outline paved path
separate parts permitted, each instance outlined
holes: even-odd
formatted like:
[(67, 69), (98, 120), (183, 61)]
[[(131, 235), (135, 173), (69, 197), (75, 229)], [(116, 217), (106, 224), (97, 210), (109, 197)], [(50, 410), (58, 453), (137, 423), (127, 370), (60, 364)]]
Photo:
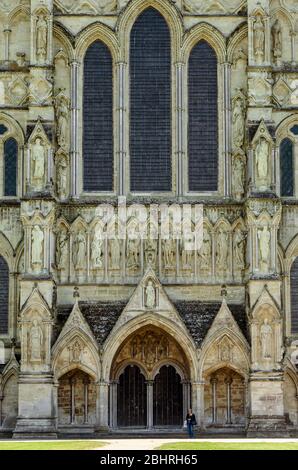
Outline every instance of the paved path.
[[(98, 450), (109, 451), (125, 450), (129, 451), (134, 450), (136, 451), (153, 450), (167, 443), (188, 442), (187, 436), (185, 439), (158, 439), (154, 438), (142, 439), (119, 439), (103, 440), (108, 445), (106, 445)], [(191, 442), (231, 442), (233, 443), (238, 442), (242, 443), (257, 442), (272, 442), (276, 443), (278, 442), (282, 443), (291, 442), (298, 442), (298, 439), (291, 439), (192, 439)]]

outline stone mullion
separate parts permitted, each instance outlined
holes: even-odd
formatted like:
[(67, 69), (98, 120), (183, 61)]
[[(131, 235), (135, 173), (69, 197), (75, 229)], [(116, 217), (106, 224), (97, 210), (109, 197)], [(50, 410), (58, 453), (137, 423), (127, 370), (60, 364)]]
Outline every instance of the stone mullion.
[(76, 61), (72, 61), (71, 64), (71, 137), (70, 139), (71, 143), (70, 147), (71, 147), (71, 188), (71, 197), (75, 198), (79, 198), (79, 182), (78, 180), (79, 176), (78, 139), (79, 135), (78, 128), (78, 85), (79, 63)]
[(118, 72), (118, 132), (118, 166), (119, 164), (118, 173), (118, 187), (119, 195), (125, 195), (125, 173), (126, 151), (125, 127), (126, 121), (125, 92), (126, 62), (120, 62), (117, 64)]
[(211, 380), (212, 392), (212, 423), (215, 424), (216, 424), (217, 420), (217, 380), (216, 378), (212, 378)]
[(0, 143), (0, 157), (1, 155), (0, 164), (0, 195), (3, 196), (4, 196), (4, 176), (5, 178), (4, 171), (4, 157), (5, 159), (4, 150), (4, 142), (1, 138)]
[(176, 63), (176, 100), (177, 104), (176, 117), (176, 135), (177, 157), (177, 171), (176, 182), (177, 186), (176, 191), (178, 196), (182, 196), (185, 192), (183, 175), (184, 175), (184, 158), (185, 153), (184, 144), (184, 102), (183, 98), (184, 84), (184, 71), (185, 63)]
[(153, 428), (153, 391), (154, 381), (148, 381), (146, 382), (147, 388), (147, 427), (149, 430)]
[(232, 410), (232, 402), (231, 389), (232, 381), (230, 378), (226, 380), (226, 384), (227, 400), (227, 424), (232, 424), (231, 414)]
[(292, 30), (291, 32), (290, 30), (291, 44), (291, 59), (292, 65), (296, 65), (295, 57), (296, 55), (296, 32)]
[(5, 62), (7, 62), (8, 63), (10, 59), (10, 35), (12, 31), (9, 27), (6, 27), (3, 31), (3, 32), (5, 36)]
[(223, 63), (223, 78), (224, 76), (223, 85), (224, 107), (224, 158), (225, 162), (224, 167), (225, 168), (224, 175), (224, 193), (226, 197), (230, 196), (232, 191), (231, 172), (232, 143), (232, 131), (231, 100), (231, 63)]

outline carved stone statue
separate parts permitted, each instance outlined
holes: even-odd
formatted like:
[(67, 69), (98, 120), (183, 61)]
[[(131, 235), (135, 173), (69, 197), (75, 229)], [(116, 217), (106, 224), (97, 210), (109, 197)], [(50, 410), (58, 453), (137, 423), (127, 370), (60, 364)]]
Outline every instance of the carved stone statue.
[(35, 225), (32, 230), (31, 239), (31, 257), (32, 265), (42, 265), (43, 261), (43, 253), (44, 235), (43, 230), (37, 225)]
[(163, 240), (163, 248), (164, 264), (166, 269), (173, 268), (174, 266), (176, 247), (176, 241), (171, 238), (170, 238)]
[(278, 19), (277, 18), (274, 24), (273, 24), (271, 32), (272, 32), (272, 43), (273, 55), (277, 63), (282, 55), (282, 32), (280, 23)]
[(207, 269), (210, 267), (211, 263), (211, 249), (212, 251), (211, 244), (211, 238), (208, 231), (204, 231), (204, 234), (202, 246), (200, 252), (199, 250), (200, 262), (200, 268), (203, 269)]
[(58, 99), (57, 99), (55, 104), (57, 120), (57, 137), (58, 145), (63, 148), (65, 148), (67, 142), (68, 120), (68, 105), (65, 97), (62, 96)]
[(33, 325), (30, 330), (30, 358), (31, 362), (40, 362), (42, 359), (42, 354), (43, 336), (43, 332), (40, 326), (39, 325), (37, 320), (33, 320)]
[(120, 264), (121, 254), (120, 244), (118, 238), (111, 238), (109, 242), (110, 250), (110, 267), (112, 270), (116, 270), (120, 268)]
[(62, 270), (66, 270), (67, 268), (68, 254), (68, 237), (66, 231), (62, 230), (59, 234), (57, 241), (57, 265), (58, 269)]
[(91, 245), (91, 265), (93, 269), (97, 269), (102, 268), (103, 264), (103, 259), (102, 261), (103, 253), (102, 249), (103, 245), (103, 240), (102, 236), (101, 231), (98, 227), (96, 227), (94, 232), (93, 239)]
[(273, 332), (271, 327), (267, 318), (265, 318), (260, 330), (260, 335), (262, 354), (262, 358), (264, 359), (268, 359), (272, 357)]
[(245, 165), (243, 160), (240, 156), (236, 156), (234, 159), (233, 164), (234, 162), (233, 169), (233, 182), (234, 192), (236, 196), (238, 199), (242, 197), (245, 191)]
[(145, 256), (146, 264), (149, 265), (154, 266), (156, 265), (157, 253), (157, 240), (149, 238), (148, 238), (145, 243)]
[(193, 238), (190, 234), (188, 237), (182, 239), (182, 266), (185, 268), (190, 268), (192, 264), (193, 254), (193, 250), (190, 248), (193, 248), (189, 245), (193, 242)]
[(263, 182), (267, 182), (268, 178), (268, 166), (269, 148), (269, 144), (266, 139), (262, 137), (257, 145), (257, 146), (255, 150), (256, 161), (257, 177)]
[(48, 30), (48, 26), (46, 18), (44, 15), (40, 15), (37, 19), (36, 26), (36, 51), (37, 59), (39, 63), (45, 62), (47, 58), (47, 52)]
[(60, 198), (62, 198), (62, 199), (67, 197), (67, 169), (68, 167), (67, 162), (65, 157), (61, 157), (58, 161), (57, 168), (57, 192)]
[(45, 149), (43, 145), (42, 146), (42, 142), (41, 138), (37, 138), (35, 142), (32, 146), (32, 153), (33, 173), (33, 177), (34, 183), (38, 188), (42, 186), (44, 181), (45, 175)]
[(259, 15), (258, 15), (254, 23), (253, 29), (254, 37), (254, 53), (256, 58), (260, 61), (264, 58), (265, 52), (265, 27), (263, 18)]
[(243, 268), (245, 265), (245, 252), (246, 238), (243, 234), (241, 230), (237, 230), (234, 237), (234, 261), (236, 266)]
[(222, 270), (226, 270), (228, 268), (227, 263), (228, 253), (229, 247), (228, 238), (228, 234), (222, 230), (220, 230), (217, 237), (217, 262), (218, 268)]
[(233, 122), (233, 142), (234, 148), (240, 148), (242, 147), (244, 142), (245, 122), (245, 112), (242, 99), (238, 98), (235, 102), (234, 104), (232, 120)]
[(268, 267), (270, 259), (270, 242), (271, 236), (267, 226), (266, 226), (262, 229), (258, 230), (259, 250), (259, 255), (261, 266), (260, 266), (262, 270), (268, 270)]
[(76, 239), (75, 260), (75, 268), (78, 269), (84, 269), (86, 265), (86, 238), (84, 232), (81, 230), (77, 235)]
[(130, 238), (132, 239), (128, 239), (127, 246), (127, 267), (130, 269), (135, 269), (139, 267), (139, 257), (140, 243), (140, 239), (138, 238)]
[(146, 298), (146, 307), (149, 308), (154, 308), (156, 304), (156, 291), (152, 281), (150, 279), (145, 290)]

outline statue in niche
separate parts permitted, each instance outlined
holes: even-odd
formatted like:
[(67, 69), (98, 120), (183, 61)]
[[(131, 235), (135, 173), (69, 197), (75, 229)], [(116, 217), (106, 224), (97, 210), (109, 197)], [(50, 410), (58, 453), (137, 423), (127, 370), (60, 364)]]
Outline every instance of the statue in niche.
[(43, 332), (37, 320), (33, 320), (33, 325), (30, 330), (30, 358), (31, 362), (40, 362), (42, 359), (42, 354), (43, 336)]
[(96, 227), (94, 232), (93, 239), (91, 245), (91, 265), (93, 269), (97, 269), (102, 268), (103, 264), (103, 259), (102, 261), (103, 253), (103, 249), (102, 251), (103, 244), (103, 240), (101, 231), (99, 227)]
[(156, 240), (149, 238), (148, 238), (145, 243), (145, 254), (146, 264), (149, 265), (154, 266), (156, 265), (157, 251), (157, 240)]
[(269, 148), (269, 144), (266, 139), (262, 137), (256, 147), (255, 151), (256, 159), (257, 177), (262, 181), (267, 181), (268, 177), (268, 166)]
[(132, 239), (128, 239), (127, 248), (127, 267), (130, 269), (135, 269), (139, 268), (140, 264), (139, 263), (140, 240), (139, 238), (130, 238)]
[(260, 61), (264, 58), (265, 52), (265, 27), (263, 18), (259, 15), (258, 15), (254, 23), (253, 29), (254, 37), (254, 53), (256, 58)]
[(110, 250), (110, 267), (112, 270), (116, 270), (120, 268), (120, 261), (121, 255), (120, 244), (118, 238), (111, 238), (109, 242)]
[(271, 236), (267, 226), (266, 226), (262, 229), (258, 230), (259, 249), (259, 253), (260, 265), (261, 269), (267, 271), (270, 258), (270, 242)]
[(36, 51), (37, 59), (39, 63), (45, 62), (47, 58), (47, 52), (48, 30), (48, 26), (46, 18), (47, 17), (43, 14), (42, 14), (38, 16), (36, 24)]
[(233, 180), (234, 192), (236, 196), (238, 199), (242, 197), (245, 191), (245, 186), (244, 182), (245, 178), (244, 179), (245, 173), (245, 165), (242, 157), (237, 155), (234, 159), (233, 172)]
[(274, 24), (273, 24), (271, 32), (272, 32), (272, 41), (273, 55), (276, 61), (277, 62), (278, 62), (282, 55), (282, 32), (280, 23), (278, 19), (277, 18)]
[(171, 238), (170, 238), (163, 240), (163, 246), (164, 264), (166, 269), (169, 269), (174, 267), (175, 258), (176, 246), (176, 241)]
[(45, 173), (45, 150), (40, 137), (38, 137), (35, 142), (32, 146), (32, 151), (33, 173), (33, 180), (37, 187), (42, 187), (44, 181)]
[(67, 232), (63, 230), (59, 233), (57, 243), (57, 265), (58, 269), (65, 270), (67, 269), (68, 253), (68, 239)]
[(147, 308), (154, 308), (156, 304), (156, 292), (155, 287), (152, 281), (150, 279), (145, 290), (146, 299), (146, 303), (145, 304)]
[(75, 268), (78, 269), (84, 269), (86, 265), (86, 238), (84, 232), (81, 230), (77, 235), (76, 239), (75, 258)]
[(262, 358), (265, 359), (270, 359), (272, 356), (273, 332), (268, 320), (268, 318), (265, 318), (260, 330), (260, 335), (262, 354)]
[(68, 166), (67, 164), (66, 157), (62, 156), (58, 161), (57, 168), (57, 194), (58, 192), (59, 197), (63, 199), (67, 197), (67, 170)]
[(235, 233), (234, 240), (234, 258), (236, 266), (240, 267), (244, 267), (245, 265), (245, 257), (246, 239), (241, 230), (237, 230)]
[(80, 363), (81, 361), (82, 348), (79, 342), (80, 341), (75, 341), (75, 343), (71, 346), (70, 351), (70, 362), (73, 362)]
[(32, 230), (31, 241), (31, 255), (32, 265), (41, 265), (43, 261), (43, 252), (44, 234), (42, 229), (37, 225), (35, 225)]
[(220, 230), (218, 234), (217, 241), (217, 263), (218, 267), (222, 270), (226, 270), (228, 267), (227, 263), (229, 246), (228, 238), (228, 234), (222, 230)]
[(57, 120), (57, 137), (58, 145), (63, 148), (65, 148), (67, 140), (68, 122), (68, 104), (66, 99), (63, 95), (57, 99), (55, 104)]
[(191, 268), (193, 256), (193, 245), (192, 247), (193, 239), (193, 235), (189, 235), (182, 239), (182, 266), (185, 268)]
[(211, 261), (211, 238), (208, 231), (204, 231), (204, 234), (203, 241), (201, 249), (198, 254), (199, 254), (200, 258), (200, 268), (203, 269), (207, 269), (210, 267)]
[(233, 123), (233, 144), (235, 148), (240, 148), (242, 147), (244, 142), (245, 122), (245, 110), (243, 104), (243, 102), (241, 98), (237, 98), (234, 104), (232, 119)]

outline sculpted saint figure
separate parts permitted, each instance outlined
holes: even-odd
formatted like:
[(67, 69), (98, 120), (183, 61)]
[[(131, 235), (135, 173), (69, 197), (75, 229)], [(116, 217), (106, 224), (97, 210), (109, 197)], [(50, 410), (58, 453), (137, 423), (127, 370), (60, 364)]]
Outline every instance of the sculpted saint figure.
[(233, 141), (234, 147), (239, 148), (243, 146), (244, 141), (245, 119), (245, 113), (242, 100), (239, 97), (234, 104), (233, 115), (232, 119), (233, 121)]
[(263, 269), (267, 269), (268, 267), (269, 262), (270, 258), (270, 237), (271, 239), (270, 233), (267, 226), (266, 225), (263, 229), (258, 231), (259, 247), (259, 255), (261, 263), (261, 268)]
[(67, 234), (63, 229), (59, 234), (57, 242), (57, 265), (58, 269), (62, 269), (63, 270), (67, 269), (68, 251), (68, 239)]
[(91, 245), (91, 264), (94, 269), (101, 268), (103, 264), (102, 259), (103, 254), (102, 250), (103, 242), (100, 229), (96, 228), (94, 234), (93, 239)]
[(200, 262), (200, 267), (203, 269), (207, 269), (210, 267), (211, 255), (211, 239), (209, 234), (208, 231), (204, 231), (204, 236), (202, 246), (200, 252), (199, 250)]
[(31, 361), (41, 361), (42, 357), (41, 356), (43, 340), (43, 333), (41, 328), (39, 325), (37, 320), (35, 319), (33, 322), (33, 326), (31, 327), (30, 334), (30, 357)]
[(31, 255), (32, 265), (36, 265), (34, 264), (40, 265), (42, 264), (43, 256), (43, 250), (44, 234), (42, 229), (37, 225), (35, 225), (32, 230), (31, 241)]
[(255, 150), (256, 158), (257, 175), (260, 180), (267, 180), (268, 176), (268, 165), (269, 149), (269, 145), (266, 139), (265, 138), (261, 138)]
[(193, 238), (192, 235), (187, 235), (186, 238), (183, 238), (182, 243), (182, 263), (183, 267), (191, 267), (193, 255), (193, 252), (191, 244), (193, 242)]
[(155, 288), (152, 281), (150, 280), (146, 288), (146, 307), (150, 308), (154, 308), (156, 303), (156, 295)]
[(42, 144), (42, 140), (39, 138), (37, 138), (34, 145), (32, 147), (32, 151), (33, 173), (33, 178), (38, 184), (40, 186), (44, 180), (45, 172), (45, 150), (43, 145)]
[(222, 230), (220, 230), (218, 234), (217, 241), (217, 262), (218, 266), (222, 269), (227, 269), (227, 265), (228, 249), (229, 249), (228, 242), (228, 234)]
[(64, 198), (67, 196), (67, 162), (65, 158), (61, 157), (58, 162), (57, 173), (57, 190), (59, 197)]
[(166, 268), (172, 268), (174, 265), (175, 253), (176, 247), (176, 243), (173, 239), (169, 237), (169, 238), (164, 240), (163, 243), (164, 264)]
[(127, 267), (132, 269), (140, 267), (139, 266), (139, 253), (140, 239), (138, 238), (130, 238), (132, 239), (128, 239), (128, 256)]
[(262, 350), (262, 356), (264, 359), (273, 357), (272, 356), (272, 344), (273, 332), (267, 318), (265, 318), (264, 321), (263, 325), (261, 326), (260, 335)]
[(246, 239), (243, 235), (241, 231), (242, 230), (237, 230), (235, 234), (234, 241), (234, 257), (235, 263), (237, 266), (244, 267), (245, 265), (245, 245)]
[(57, 124), (58, 122), (57, 129), (57, 137), (58, 145), (63, 148), (64, 148), (67, 140), (67, 136), (68, 116), (68, 106), (65, 98), (63, 97), (62, 97), (56, 101), (56, 106)]
[(278, 19), (277, 18), (272, 28), (272, 40), (273, 54), (275, 59), (278, 60), (282, 55), (282, 32), (280, 23)]
[(48, 27), (47, 23), (46, 18), (44, 15), (40, 15), (37, 19), (36, 26), (36, 51), (37, 57), (39, 62), (43, 62), (46, 60), (47, 56), (47, 43)]
[(120, 267), (120, 256), (121, 258), (120, 245), (119, 241), (117, 238), (113, 238), (109, 240), (110, 250), (110, 265), (111, 269), (119, 269)]
[(255, 56), (261, 59), (264, 57), (265, 49), (265, 29), (264, 22), (261, 16), (259, 15), (258, 15), (256, 20), (255, 20), (253, 29), (254, 31), (254, 50)]
[(85, 235), (83, 231), (80, 231), (77, 236), (76, 241), (76, 253), (75, 268), (78, 269), (83, 269), (86, 265), (86, 240)]
[(234, 187), (234, 191), (236, 194), (243, 195), (244, 193), (244, 163), (242, 159), (243, 158), (235, 158), (234, 161), (234, 170), (233, 177)]

